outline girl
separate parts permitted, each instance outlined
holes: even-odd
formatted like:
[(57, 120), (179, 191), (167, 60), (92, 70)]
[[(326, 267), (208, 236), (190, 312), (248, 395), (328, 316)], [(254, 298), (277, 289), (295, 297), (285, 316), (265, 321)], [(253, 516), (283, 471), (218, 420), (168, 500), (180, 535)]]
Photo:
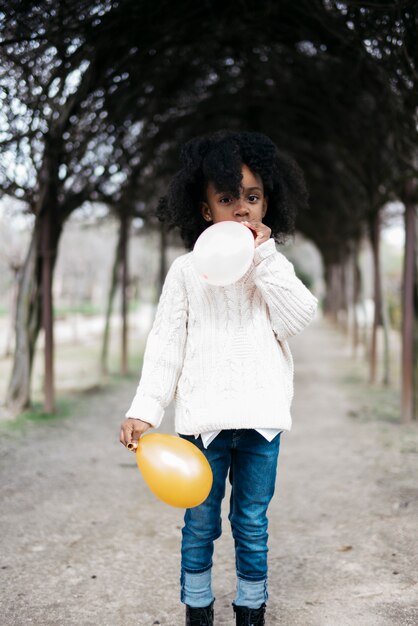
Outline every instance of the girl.
[(228, 474), (231, 487), (229, 519), (235, 544), (237, 587), (233, 605), (237, 626), (263, 625), (267, 598), (267, 510), (274, 491), (281, 433), (291, 429), (290, 407), (293, 395), (293, 361), (287, 339), (301, 332), (314, 318), (318, 300), (295, 275), (293, 265), (276, 249), (275, 239), (294, 233), (296, 210), (307, 207), (307, 194), (302, 173), (294, 161), (280, 152), (274, 143), (262, 133), (223, 131), (189, 140), (180, 152), (182, 167), (172, 179), (166, 196), (160, 199), (156, 215), (171, 227), (178, 227), (187, 248), (191, 251), (198, 236), (210, 225), (226, 220), (238, 221), (253, 229), (255, 236), (253, 262), (246, 274), (234, 284), (220, 287), (203, 283), (194, 269), (191, 252), (178, 256), (169, 269), (146, 346), (141, 378), (134, 399), (121, 425), (120, 442), (125, 445), (137, 441), (148, 428), (160, 426), (166, 407), (174, 397), (176, 410), (175, 429), (180, 436), (192, 442), (206, 455), (213, 472), (213, 487), (205, 503), (185, 511), (181, 550), (181, 600), (186, 606), (186, 626), (212, 626), (214, 598), (211, 587), (211, 573), (214, 542), (221, 534), (221, 506)]

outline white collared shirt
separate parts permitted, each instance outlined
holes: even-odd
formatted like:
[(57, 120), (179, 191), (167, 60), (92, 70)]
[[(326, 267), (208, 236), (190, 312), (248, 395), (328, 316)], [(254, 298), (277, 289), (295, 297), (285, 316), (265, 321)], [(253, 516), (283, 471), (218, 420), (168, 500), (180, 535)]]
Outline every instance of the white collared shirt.
[[(216, 430), (214, 431), (210, 431), (199, 434), (201, 435), (203, 444), (206, 449), (213, 440), (222, 430)], [(279, 432), (284, 432), (281, 430), (269, 428), (263, 429), (254, 429), (256, 430), (270, 442)], [(196, 433), (195, 437), (196, 439), (200, 436)]]

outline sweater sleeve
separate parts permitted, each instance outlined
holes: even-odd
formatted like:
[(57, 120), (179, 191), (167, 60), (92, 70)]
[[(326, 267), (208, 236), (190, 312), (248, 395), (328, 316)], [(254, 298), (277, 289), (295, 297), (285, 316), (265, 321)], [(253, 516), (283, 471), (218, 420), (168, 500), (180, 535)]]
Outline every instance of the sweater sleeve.
[(160, 425), (166, 408), (173, 398), (183, 364), (187, 330), (188, 307), (185, 286), (177, 258), (172, 264), (167, 274), (163, 287), (152, 328), (148, 336), (144, 354), (142, 372), (135, 396), (125, 416), (140, 419), (149, 423), (156, 428)]
[(276, 248), (274, 239), (271, 238), (256, 248), (254, 254), (255, 271), (254, 280), (264, 299), (267, 304), (271, 320), (273, 330), (279, 340), (282, 341), (301, 332), (313, 319), (318, 305), (318, 300), (295, 274), (293, 264), (282, 254)]

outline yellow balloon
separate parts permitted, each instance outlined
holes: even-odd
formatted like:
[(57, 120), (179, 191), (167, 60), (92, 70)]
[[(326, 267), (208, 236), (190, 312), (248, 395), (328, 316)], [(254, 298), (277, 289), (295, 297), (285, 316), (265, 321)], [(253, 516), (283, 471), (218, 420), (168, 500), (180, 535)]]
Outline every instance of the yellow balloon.
[(136, 454), (137, 465), (150, 489), (159, 499), (172, 506), (182, 508), (191, 508), (199, 505), (208, 497), (213, 481), (213, 474), (209, 463), (203, 453), (192, 443), (180, 437), (171, 435), (154, 433), (143, 436), (139, 439)]

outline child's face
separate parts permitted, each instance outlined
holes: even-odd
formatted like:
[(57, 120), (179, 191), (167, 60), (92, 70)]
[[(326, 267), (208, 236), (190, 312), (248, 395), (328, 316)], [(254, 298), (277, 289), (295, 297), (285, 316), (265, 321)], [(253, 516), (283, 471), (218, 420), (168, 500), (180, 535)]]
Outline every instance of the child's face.
[(267, 210), (267, 198), (264, 194), (263, 182), (260, 176), (254, 173), (244, 164), (241, 169), (242, 173), (242, 181), (240, 198), (234, 198), (228, 191), (217, 191), (213, 183), (208, 183), (206, 192), (207, 202), (202, 202), (201, 210), (203, 216), (206, 221), (216, 223), (223, 221), (253, 221), (261, 222), (265, 215)]

